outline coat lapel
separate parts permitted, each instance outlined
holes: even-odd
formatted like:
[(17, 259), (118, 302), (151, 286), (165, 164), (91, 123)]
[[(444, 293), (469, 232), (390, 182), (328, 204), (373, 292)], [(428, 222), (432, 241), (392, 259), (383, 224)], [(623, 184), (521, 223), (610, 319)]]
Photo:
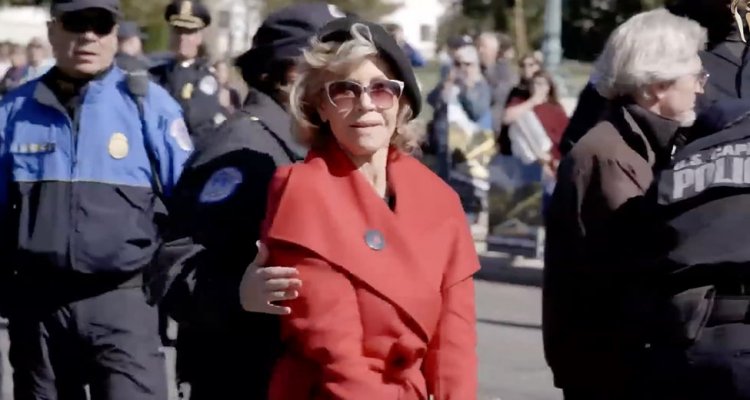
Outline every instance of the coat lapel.
[[(425, 340), (429, 340), (437, 325), (441, 305), (440, 290), (443, 266), (433, 260), (446, 260), (446, 257), (436, 257), (434, 253), (451, 247), (450, 230), (447, 223), (439, 223), (431, 228), (422, 223), (424, 212), (420, 212), (420, 204), (428, 201), (414, 184), (419, 172), (416, 161), (394, 150), (390, 153), (388, 171), (391, 188), (396, 197), (396, 206), (393, 212), (383, 199), (379, 198), (371, 186), (336, 145), (330, 145), (323, 153), (311, 152), (305, 164), (296, 166), (292, 171), (268, 235), (269, 239), (290, 242), (307, 248), (379, 293), (406, 314), (418, 327)], [(381, 249), (373, 248), (368, 240), (368, 233), (377, 232), (384, 242)]]

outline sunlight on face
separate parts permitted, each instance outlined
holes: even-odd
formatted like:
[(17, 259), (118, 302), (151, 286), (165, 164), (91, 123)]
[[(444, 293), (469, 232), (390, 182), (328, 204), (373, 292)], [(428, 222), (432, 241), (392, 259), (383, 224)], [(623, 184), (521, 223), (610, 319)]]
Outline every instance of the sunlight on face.
[[(368, 57), (360, 62), (352, 65), (346, 73), (328, 80), (329, 88), (321, 103), (318, 111), (323, 121), (329, 123), (332, 132), (338, 143), (350, 154), (356, 156), (371, 156), (380, 150), (387, 149), (396, 130), (399, 110), (399, 98), (403, 84), (392, 80), (393, 75), (385, 62), (378, 57)], [(370, 93), (358, 92), (362, 86), (370, 88)]]

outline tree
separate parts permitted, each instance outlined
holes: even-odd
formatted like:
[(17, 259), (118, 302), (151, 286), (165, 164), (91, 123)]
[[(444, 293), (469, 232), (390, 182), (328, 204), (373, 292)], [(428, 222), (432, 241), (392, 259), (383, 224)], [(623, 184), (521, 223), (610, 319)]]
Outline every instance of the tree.
[[(665, 0), (563, 0), (563, 26), (562, 39), (566, 58), (585, 60), (593, 60), (601, 49), (608, 36), (615, 27), (636, 13), (664, 5)], [(475, 21), (475, 26), (487, 27), (488, 16), (491, 16), (490, 28), (497, 31), (509, 33), (515, 38), (518, 51), (522, 53), (525, 48), (540, 48), (544, 33), (544, 12), (546, 0), (456, 0), (465, 16)]]
[(141, 25), (149, 36), (149, 40), (145, 44), (145, 51), (163, 50), (167, 47), (169, 34), (169, 30), (164, 18), (164, 10), (171, 0), (150, 0), (146, 1), (140, 0), (121, 0), (121, 4), (123, 13), (125, 19), (134, 21)]
[[(394, 0), (328, 0), (327, 2), (337, 6), (344, 11), (355, 13), (365, 19), (373, 21), (380, 21), (382, 17), (386, 16), (392, 13), (402, 6), (402, 3)], [(313, 2), (318, 2), (318, 0), (267, 0), (266, 3), (265, 13), (267, 14), (283, 7), (298, 3)]]

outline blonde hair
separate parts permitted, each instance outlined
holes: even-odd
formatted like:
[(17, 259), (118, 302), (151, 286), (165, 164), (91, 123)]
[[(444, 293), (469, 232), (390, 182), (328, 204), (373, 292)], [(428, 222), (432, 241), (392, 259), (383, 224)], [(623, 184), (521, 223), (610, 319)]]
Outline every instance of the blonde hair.
[[(292, 86), (290, 94), (290, 112), (292, 116), (292, 129), (299, 141), (313, 148), (319, 147), (325, 139), (331, 136), (330, 128), (321, 121), (316, 105), (324, 100), (322, 93), (327, 76), (331, 74), (343, 74), (348, 67), (369, 57), (378, 56), (379, 52), (373, 41), (369, 26), (355, 22), (350, 31), (352, 38), (342, 43), (334, 42), (322, 42), (317, 38), (312, 38), (310, 47), (304, 51), (301, 59), (297, 64), (298, 76)], [(399, 102), (399, 111), (396, 130), (391, 138), (391, 143), (404, 152), (415, 152), (418, 148), (424, 134), (424, 130), (417, 127), (418, 123), (411, 121), (413, 115), (412, 108), (403, 94)]]

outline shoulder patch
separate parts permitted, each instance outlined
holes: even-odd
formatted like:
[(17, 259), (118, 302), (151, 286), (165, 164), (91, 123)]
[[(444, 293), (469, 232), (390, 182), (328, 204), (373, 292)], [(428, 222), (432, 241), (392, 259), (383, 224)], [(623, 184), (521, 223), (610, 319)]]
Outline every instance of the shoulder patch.
[(205, 204), (217, 203), (225, 200), (231, 196), (236, 190), (239, 185), (243, 182), (243, 175), (237, 168), (231, 167), (226, 167), (214, 172), (204, 186), (199, 197), (199, 202)]
[(180, 148), (181, 149), (188, 152), (193, 150), (194, 148), (192, 141), (190, 138), (188, 129), (185, 122), (183, 118), (180, 118), (173, 121), (170, 127), (170, 136), (174, 138)]

